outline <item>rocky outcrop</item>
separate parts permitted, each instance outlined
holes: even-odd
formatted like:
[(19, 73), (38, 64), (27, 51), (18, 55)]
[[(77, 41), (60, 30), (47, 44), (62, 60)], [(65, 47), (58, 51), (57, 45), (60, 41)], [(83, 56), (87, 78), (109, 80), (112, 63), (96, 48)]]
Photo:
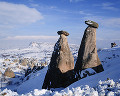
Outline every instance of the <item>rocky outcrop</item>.
[(26, 66), (28, 64), (28, 60), (29, 59), (25, 58), (21, 60), (21, 64), (22, 66)]
[(111, 48), (116, 46), (116, 45), (115, 41), (114, 43), (111, 43)]
[[(96, 28), (98, 28), (98, 24), (95, 22), (88, 20), (89, 21), (85, 21), (85, 24), (89, 25), (88, 26), (85, 30), (81, 43), (80, 48), (78, 54), (78, 56), (75, 67), (75, 73), (76, 71), (78, 75), (79, 75), (81, 71), (87, 68), (91, 68), (93, 69), (98, 73), (104, 70), (103, 69), (103, 68), (100, 61), (98, 57), (96, 45)], [(79, 77), (80, 79), (80, 76)]]
[(25, 73), (25, 77), (31, 73), (32, 71), (33, 70), (29, 67), (28, 67)]
[(30, 60), (28, 64), (29, 68), (30, 66), (32, 70), (33, 68), (34, 67), (36, 62), (34, 60)]
[(69, 35), (69, 33), (65, 31), (59, 31), (57, 32), (60, 36), (60, 37), (54, 47), (54, 50), (52, 54), (51, 61), (49, 65), (49, 67), (46, 75), (45, 78), (43, 86), (43, 89), (55, 88), (64, 87), (68, 86), (71, 82), (72, 74), (72, 72), (74, 68), (74, 59), (71, 52), (67, 41), (67, 37), (65, 37)]
[(4, 76), (11, 77), (9, 78), (14, 78), (15, 76), (14, 72), (9, 68), (8, 67), (5, 71)]
[(29, 67), (27, 69), (25, 72), (25, 77), (29, 75), (30, 73), (34, 73), (44, 68), (44, 66), (34, 66), (33, 68)]
[(2, 72), (0, 70), (0, 76), (2, 76)]
[(96, 73), (92, 68), (88, 68), (83, 70), (80, 72), (81, 79), (86, 77), (89, 76), (96, 74)]
[(13, 62), (15, 63), (19, 62), (19, 59), (14, 59)]

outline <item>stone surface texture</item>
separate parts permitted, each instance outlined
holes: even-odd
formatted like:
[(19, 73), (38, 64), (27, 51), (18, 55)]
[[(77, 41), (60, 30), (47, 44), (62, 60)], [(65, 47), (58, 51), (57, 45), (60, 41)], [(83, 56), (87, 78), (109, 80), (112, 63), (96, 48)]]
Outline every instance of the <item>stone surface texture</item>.
[(69, 47), (68, 44), (67, 39), (65, 35), (61, 34), (60, 37), (60, 39), (58, 43), (58, 47), (57, 52), (58, 50), (58, 55), (56, 61), (57, 59), (57, 64), (56, 64), (58, 68), (59, 68), (62, 73), (64, 73), (70, 70), (74, 69), (74, 59), (71, 52)]
[(27, 58), (25, 58), (21, 60), (21, 65), (23, 66), (27, 66), (28, 62)]
[(58, 33), (57, 31), (58, 35), (65, 34), (63, 35), (67, 36), (70, 34), (68, 32), (64, 31), (58, 31)]
[(56, 43), (54, 47), (54, 50), (52, 54), (51, 61), (49, 65), (49, 67), (46, 75), (45, 78), (43, 86), (43, 89), (55, 88), (64, 87), (68, 86), (71, 81), (70, 80), (72, 72), (70, 71), (74, 69), (74, 59), (69, 47), (67, 40), (67, 38), (65, 34), (63, 34), (64, 32), (59, 33), (59, 30), (58, 33), (60, 36), (60, 37)]
[(2, 72), (0, 70), (0, 76), (2, 76)]
[(78, 70), (81, 71), (87, 68), (93, 68), (96, 72), (100, 72), (103, 71), (103, 68), (100, 61), (98, 57), (96, 45), (96, 28), (90, 25), (85, 29), (85, 30), (81, 43), (80, 48), (78, 54), (78, 56), (75, 67), (75, 70), (78, 71)]
[(14, 72), (9, 68), (8, 67), (5, 71), (4, 76), (11, 77), (9, 78), (14, 78), (15, 76)]
[(85, 25), (86, 24), (89, 26), (93, 26), (91, 27), (98, 28), (99, 27), (98, 23), (94, 22), (95, 21), (87, 20), (89, 21), (85, 21)]

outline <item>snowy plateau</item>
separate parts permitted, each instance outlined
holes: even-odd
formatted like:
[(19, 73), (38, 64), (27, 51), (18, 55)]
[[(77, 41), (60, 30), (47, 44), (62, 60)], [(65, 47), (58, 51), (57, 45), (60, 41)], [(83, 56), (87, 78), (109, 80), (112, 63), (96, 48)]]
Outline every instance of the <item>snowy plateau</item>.
[[(1, 49), (0, 52), (0, 96), (120, 96), (120, 46), (118, 46), (108, 49), (106, 48), (98, 51), (98, 55), (102, 64), (104, 68), (104, 71), (91, 76), (88, 76), (72, 84), (66, 88), (58, 88), (49, 90), (43, 89), (42, 88), (42, 87), (44, 80), (48, 67), (52, 53), (54, 49), (54, 44), (50, 43), (40, 43), (32, 42), (27, 48), (19, 49), (21, 48), (15, 49), (4, 49), (6, 50)], [(31, 62), (34, 62), (35, 65), (43, 66), (44, 65), (40, 70), (36, 70), (25, 76), (25, 73), (29, 66), (28, 64), (26, 65), (22, 64), (21, 60), (23, 60), (26, 59)], [(79, 46), (80, 45), (70, 44), (70, 48), (74, 57), (75, 62), (76, 62)], [(3, 75), (5, 71), (8, 67), (15, 73), (15, 78), (10, 78)], [(92, 70), (88, 69), (86, 70), (90, 71)]]

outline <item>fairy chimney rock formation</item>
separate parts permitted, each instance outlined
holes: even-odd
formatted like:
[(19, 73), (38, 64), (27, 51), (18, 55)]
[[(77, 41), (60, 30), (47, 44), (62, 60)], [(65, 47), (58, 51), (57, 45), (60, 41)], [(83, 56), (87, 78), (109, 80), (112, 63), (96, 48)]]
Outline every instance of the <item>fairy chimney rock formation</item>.
[(59, 68), (59, 70), (63, 73), (64, 73), (70, 70), (74, 69), (74, 59), (71, 52), (67, 41), (67, 37), (65, 37), (69, 35), (69, 33), (65, 31), (58, 31), (59, 32), (57, 32), (59, 36), (60, 34), (60, 37), (56, 44), (55, 43), (54, 49), (51, 60), (50, 65), (50, 69), (53, 69), (53, 66), (55, 68)]
[(14, 78), (15, 77), (15, 73), (8, 67), (5, 71), (4, 76), (11, 77), (9, 78)]
[(96, 22), (88, 20), (89, 21), (85, 21), (85, 24), (89, 25), (88, 26), (85, 30), (81, 43), (80, 48), (78, 52), (78, 57), (76, 62), (75, 69), (77, 71), (81, 71), (87, 68), (93, 68), (96, 72), (100, 72), (103, 71), (103, 68), (100, 61), (98, 57), (96, 45), (96, 28), (98, 28), (98, 24)]
[[(51, 88), (65, 87), (69, 81), (67, 81), (71, 73), (67, 71), (70, 71), (74, 69), (74, 59), (69, 47), (67, 40), (67, 37), (65, 37), (69, 35), (69, 33), (65, 31), (58, 31), (59, 32), (57, 32), (59, 36), (60, 34), (60, 37), (56, 43), (54, 47), (54, 51), (53, 51), (51, 59), (47, 73), (44, 81), (43, 88), (44, 89), (45, 89), (49, 86), (50, 87), (51, 85)], [(63, 75), (64, 73), (64, 77)]]
[(69, 33), (65, 31), (59, 31), (57, 32), (60, 36), (58, 43), (57, 41), (58, 44), (58, 48), (57, 49), (59, 54), (58, 55), (57, 61), (57, 65), (61, 72), (64, 73), (70, 70), (74, 69), (74, 59), (71, 52), (67, 41), (67, 37), (65, 37), (69, 35)]

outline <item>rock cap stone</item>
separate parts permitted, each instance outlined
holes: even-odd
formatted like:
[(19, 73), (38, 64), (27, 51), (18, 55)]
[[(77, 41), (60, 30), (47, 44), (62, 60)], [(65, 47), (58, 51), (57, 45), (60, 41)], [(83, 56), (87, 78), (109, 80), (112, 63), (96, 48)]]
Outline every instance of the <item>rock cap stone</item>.
[(68, 32), (62, 30), (57, 32), (59, 34), (57, 35), (65, 34), (63, 35), (67, 36), (70, 34)]
[(98, 28), (99, 27), (98, 23), (94, 22), (95, 21), (87, 20), (89, 21), (85, 21), (85, 25), (86, 24), (95, 28)]

